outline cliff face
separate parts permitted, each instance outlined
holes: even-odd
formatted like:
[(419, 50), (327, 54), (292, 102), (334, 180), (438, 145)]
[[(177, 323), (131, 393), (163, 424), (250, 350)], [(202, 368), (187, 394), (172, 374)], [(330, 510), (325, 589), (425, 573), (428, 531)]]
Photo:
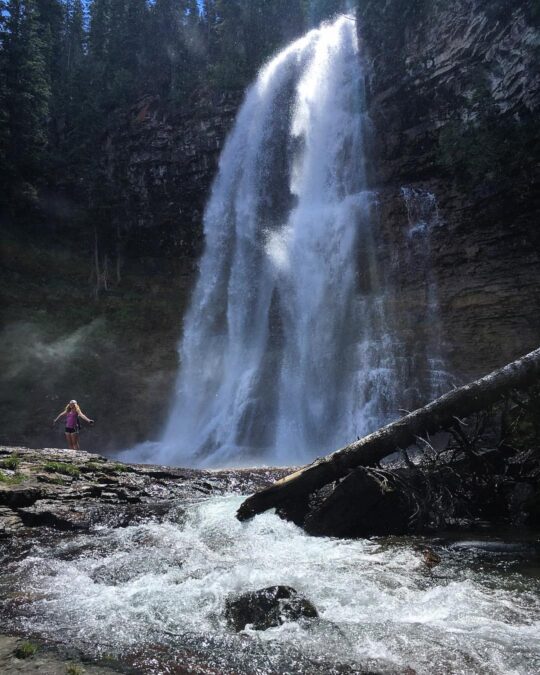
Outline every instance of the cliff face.
[[(394, 290), (386, 297), (387, 332), (400, 336), (394, 346), (398, 358), (407, 353), (407, 367), (401, 372), (402, 408), (425, 399), (449, 383), (445, 370), (460, 381), (479, 375), (538, 346), (540, 331), (540, 271), (538, 110), (540, 98), (538, 58), (539, 40), (533, 2), (462, 0), (453, 3), (392, 0), (386, 3), (362, 3), (358, 24), (365, 66), (369, 124), (366, 132), (371, 186), (376, 197), (376, 255), (382, 281)], [(102, 138), (102, 173), (89, 203), (74, 203), (65, 209), (64, 221), (30, 234), (11, 230), (5, 241), (5, 264), (1, 273), (6, 297), (5, 329), (0, 338), (4, 400), (0, 405), (5, 422), (0, 439), (6, 443), (58, 445), (61, 431), (49, 431), (48, 424), (65, 402), (75, 396), (98, 422), (82, 443), (100, 449), (125, 447), (155, 435), (166, 417), (178, 364), (176, 347), (203, 243), (202, 215), (223, 143), (240, 103), (241, 93), (216, 94), (200, 91), (180, 109), (173, 110), (154, 97), (143, 98), (134, 108), (113, 114)], [(377, 282), (360, 273), (359, 292)], [(360, 270), (370, 267), (361, 259)], [(422, 380), (423, 391), (414, 388)]]
[(117, 224), (120, 256), (124, 250), (129, 255), (183, 258), (190, 263), (199, 258), (202, 248), (202, 214), (224, 139), (234, 119), (240, 100), (239, 93), (212, 93), (200, 91), (181, 109), (172, 110), (161, 104), (158, 97), (143, 98), (135, 107), (117, 117), (103, 138), (103, 162), (104, 186), (109, 198), (110, 219)]
[(172, 109), (157, 98), (143, 98), (134, 108), (112, 114), (102, 139), (102, 169), (89, 203), (73, 197), (65, 201), (64, 217), (52, 218), (32, 229), (14, 226), (6, 230), (2, 286), (5, 298), (4, 329), (0, 335), (3, 440), (22, 444), (60, 446), (64, 444), (62, 424), (51, 430), (51, 422), (69, 399), (76, 398), (86, 414), (96, 419), (96, 426), (81, 435), (82, 447), (104, 450), (127, 447), (158, 433), (167, 415), (170, 396), (178, 369), (177, 346), (181, 331), (181, 319), (187, 305), (203, 243), (202, 214), (225, 137), (233, 121), (241, 94), (210, 94), (201, 90), (181, 109)]
[(403, 330), (404, 323), (412, 336), (429, 332), (437, 337), (446, 368), (460, 380), (476, 376), (538, 346), (540, 335), (540, 236), (537, 223), (540, 213), (539, 184), (538, 109), (540, 101), (539, 34), (532, 2), (505, 3), (464, 0), (452, 3), (422, 2), (409, 3), (417, 10), (398, 20), (398, 0), (360, 13), (359, 30), (366, 67), (368, 112), (373, 127), (368, 134), (372, 186), (378, 197), (378, 241), (380, 262), (395, 289), (393, 321)]

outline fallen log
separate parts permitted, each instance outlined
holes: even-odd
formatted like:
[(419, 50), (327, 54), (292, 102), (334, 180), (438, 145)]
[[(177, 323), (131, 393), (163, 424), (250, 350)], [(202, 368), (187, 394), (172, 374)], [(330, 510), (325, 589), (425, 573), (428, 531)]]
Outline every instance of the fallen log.
[(246, 499), (237, 511), (237, 519), (244, 521), (271, 508), (281, 506), (295, 499), (305, 497), (327, 484), (346, 476), (352, 469), (361, 466), (372, 466), (385, 457), (401, 449), (405, 449), (415, 443), (420, 437), (452, 428), (459, 419), (488, 408), (514, 389), (525, 389), (540, 380), (540, 347), (515, 361), (475, 381), (453, 390), (424, 406), (385, 426), (369, 435), (346, 446), (277, 481), (272, 485)]

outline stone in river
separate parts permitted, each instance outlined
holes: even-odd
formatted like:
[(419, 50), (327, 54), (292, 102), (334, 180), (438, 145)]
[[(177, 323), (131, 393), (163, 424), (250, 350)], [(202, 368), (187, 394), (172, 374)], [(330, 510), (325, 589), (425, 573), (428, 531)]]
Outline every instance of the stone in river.
[(225, 614), (228, 623), (237, 632), (242, 630), (248, 625), (257, 630), (263, 630), (280, 625), (289, 621), (296, 621), (302, 618), (318, 618), (318, 612), (311, 602), (299, 594), (294, 588), (286, 586), (273, 586), (255, 591), (249, 592), (227, 599)]

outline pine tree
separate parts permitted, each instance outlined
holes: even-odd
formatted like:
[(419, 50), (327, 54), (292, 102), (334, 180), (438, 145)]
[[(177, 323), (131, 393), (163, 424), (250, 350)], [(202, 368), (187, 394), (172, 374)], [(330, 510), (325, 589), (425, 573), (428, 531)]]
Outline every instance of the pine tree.
[(308, 3), (308, 20), (311, 26), (317, 26), (320, 22), (331, 18), (340, 12), (345, 11), (346, 3), (342, 0), (310, 0)]
[(208, 72), (209, 65), (215, 63), (217, 55), (217, 35), (216, 33), (217, 21), (216, 0), (203, 0), (202, 7), (201, 21), (202, 31), (201, 30), (205, 54), (206, 71)]
[(108, 97), (107, 69), (110, 29), (110, 12), (111, 0), (92, 0), (90, 7), (90, 24), (88, 38), (88, 61), (89, 93), (96, 110), (101, 109), (103, 101)]
[(246, 47), (246, 59), (247, 75), (250, 81), (262, 63), (279, 50), (283, 45), (300, 35), (304, 29), (304, 20), (302, 4), (296, 0), (274, 0), (270, 3), (263, 0), (252, 0), (245, 4), (243, 9), (244, 17), (244, 40)]
[(7, 73), (7, 53), (6, 46), (8, 38), (7, 29), (8, 8), (6, 0), (0, 0), (0, 178), (5, 186), (8, 178), (7, 171), (7, 151), (10, 133), (9, 126), (8, 102)]
[(132, 103), (140, 91), (145, 61), (147, 13), (148, 10), (146, 0), (116, 0), (111, 4), (107, 58), (107, 78), (109, 87), (110, 107)]
[(197, 0), (183, 0), (182, 5), (182, 28), (183, 44), (182, 59), (180, 65), (180, 70), (182, 77), (181, 88), (181, 92), (182, 97), (192, 92), (196, 87), (200, 81), (201, 72), (204, 72), (205, 53), (204, 44), (204, 31), (198, 5)]
[(61, 106), (62, 110), (60, 135), (62, 160), (66, 166), (72, 166), (71, 177), (83, 173), (88, 157), (88, 148), (93, 129), (92, 120), (95, 114), (91, 98), (89, 87), (87, 47), (87, 36), (85, 28), (85, 12), (82, 0), (69, 0), (66, 9), (64, 34), (63, 73), (63, 89), (61, 95)]
[(185, 9), (183, 2), (176, 0), (156, 0), (152, 13), (152, 22), (151, 26), (152, 42), (151, 57), (152, 63), (153, 79), (157, 86), (157, 90), (165, 99), (180, 100), (185, 91), (185, 70), (188, 59), (183, 31), (184, 27)]
[(40, 19), (36, 0), (10, 0), (6, 5), (5, 29), (2, 46), (4, 81), (5, 111), (8, 131), (4, 153), (7, 184), (6, 194), (15, 204), (20, 200), (35, 204), (39, 179), (43, 174), (43, 165), (48, 137), (48, 121), (51, 92), (50, 75), (47, 69), (47, 58), (51, 51), (51, 44), (45, 41), (51, 37), (50, 31), (44, 31)]
[(130, 0), (127, 9), (124, 36), (124, 47), (125, 51), (124, 66), (131, 77), (131, 90), (128, 95), (133, 99), (142, 92), (143, 87), (147, 85), (148, 80), (147, 73), (148, 51), (148, 27), (149, 10), (146, 0)]
[(76, 71), (80, 69), (85, 59), (87, 38), (84, 26), (85, 22), (85, 13), (82, 0), (69, 0), (66, 4), (66, 9), (64, 21), (63, 68), (69, 79), (73, 77)]
[(213, 84), (219, 88), (237, 88), (245, 86), (248, 80), (247, 71), (248, 72), (244, 26), (246, 15), (246, 0), (216, 0), (215, 7), (217, 18), (215, 31), (216, 39), (216, 59), (211, 65), (210, 73)]

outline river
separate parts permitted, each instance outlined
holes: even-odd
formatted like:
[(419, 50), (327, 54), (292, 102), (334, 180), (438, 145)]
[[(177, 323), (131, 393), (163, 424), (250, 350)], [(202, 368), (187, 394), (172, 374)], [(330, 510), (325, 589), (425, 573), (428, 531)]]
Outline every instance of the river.
[[(359, 540), (309, 537), (299, 528), (270, 512), (242, 524), (233, 517), (243, 497), (230, 495), (180, 503), (164, 523), (148, 521), (125, 528), (98, 527), (90, 533), (57, 535), (28, 542), (17, 554), (4, 557), (0, 584), (4, 630), (21, 632), (80, 652), (88, 657), (132, 666), (140, 673), (410, 673), (531, 674), (540, 672), (540, 565), (537, 539), (523, 540), (442, 537), (429, 543), (441, 557), (441, 563), (431, 571), (424, 563), (420, 549), (426, 542), (420, 538), (400, 537)], [(314, 602), (320, 618), (259, 631), (232, 632), (223, 616), (226, 597), (277, 584), (290, 585)]]

